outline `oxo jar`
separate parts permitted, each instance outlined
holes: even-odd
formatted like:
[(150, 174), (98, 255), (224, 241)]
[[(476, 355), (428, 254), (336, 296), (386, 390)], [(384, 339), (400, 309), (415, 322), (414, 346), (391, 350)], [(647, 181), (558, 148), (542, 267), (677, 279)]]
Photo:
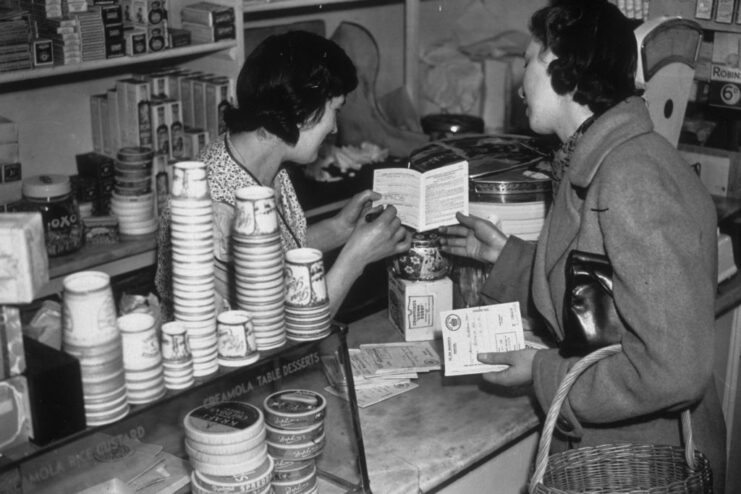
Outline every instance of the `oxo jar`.
[(69, 177), (65, 175), (38, 175), (24, 180), (22, 187), (24, 210), (37, 211), (41, 213), (44, 225), (47, 254), (51, 257), (59, 256), (76, 251), (82, 246), (83, 238), (83, 226), (79, 216), (78, 206), (74, 198)]

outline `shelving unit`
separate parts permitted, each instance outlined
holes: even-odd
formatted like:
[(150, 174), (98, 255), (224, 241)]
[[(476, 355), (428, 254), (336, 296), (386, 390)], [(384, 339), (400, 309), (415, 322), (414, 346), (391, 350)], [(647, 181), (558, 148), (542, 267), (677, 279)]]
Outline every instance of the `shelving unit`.
[(704, 30), (733, 32), (737, 33), (741, 33), (741, 25), (735, 22), (731, 23), (724, 23), (711, 20), (699, 19), (695, 17), (695, 10), (696, 2), (692, 1), (662, 0), (651, 0), (650, 4), (649, 17), (652, 18), (663, 16), (677, 16), (696, 21)]
[(132, 67), (142, 64), (171, 61), (186, 57), (190, 58), (207, 55), (221, 51), (236, 48), (238, 43), (234, 40), (226, 40), (215, 43), (189, 46), (136, 56), (128, 56), (75, 64), (64, 65), (0, 73), (0, 85), (22, 81), (29, 81), (37, 79), (52, 78), (59, 76), (71, 74), (82, 76), (86, 73), (123, 66)]

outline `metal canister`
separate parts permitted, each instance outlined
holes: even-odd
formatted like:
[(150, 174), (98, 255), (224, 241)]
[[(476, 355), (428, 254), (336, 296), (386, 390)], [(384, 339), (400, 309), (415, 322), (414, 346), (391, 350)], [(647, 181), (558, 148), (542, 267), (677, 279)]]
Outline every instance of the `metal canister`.
[(485, 218), (496, 224), (508, 235), (515, 235), (525, 240), (536, 240), (542, 228), (551, 199), (552, 183), (551, 178), (543, 173), (532, 169), (516, 169), (492, 175), (471, 179), (469, 191), (469, 213)]
[(38, 175), (24, 180), (22, 187), (24, 202), (23, 209), (40, 212), (43, 218), (47, 253), (51, 257), (63, 255), (76, 251), (82, 246), (83, 238), (83, 226), (80, 220), (77, 203), (73, 195), (69, 176), (63, 175)]

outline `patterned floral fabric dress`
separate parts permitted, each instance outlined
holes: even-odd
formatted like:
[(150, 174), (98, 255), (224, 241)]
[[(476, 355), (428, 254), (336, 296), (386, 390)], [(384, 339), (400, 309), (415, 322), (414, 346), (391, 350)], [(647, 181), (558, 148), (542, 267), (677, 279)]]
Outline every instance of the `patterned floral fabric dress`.
[[(235, 205), (235, 191), (240, 188), (252, 185), (268, 185), (259, 183), (256, 178), (240, 165), (226, 144), (226, 136), (221, 136), (204, 150), (198, 159), (207, 165), (207, 175), (211, 197), (214, 202)], [(307, 225), (305, 216), (287, 172), (282, 168), (270, 186), (275, 190), (282, 244), (284, 251), (306, 245)], [(163, 321), (172, 320), (172, 247), (170, 233), (170, 210), (168, 206), (159, 217), (157, 264), (155, 284), (160, 299)], [(228, 302), (230, 298), (223, 283), (219, 283), (217, 278), (217, 293)], [(217, 277), (229, 266), (215, 258)], [(217, 227), (214, 238), (215, 245), (224, 240)]]

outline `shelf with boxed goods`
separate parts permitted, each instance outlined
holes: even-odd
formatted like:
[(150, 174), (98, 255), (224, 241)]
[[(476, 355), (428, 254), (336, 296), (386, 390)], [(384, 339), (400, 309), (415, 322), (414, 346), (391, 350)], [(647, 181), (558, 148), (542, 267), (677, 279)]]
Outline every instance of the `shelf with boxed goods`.
[(741, 9), (734, 0), (698, 0), (678, 2), (673, 0), (650, 0), (649, 9), (649, 18), (665, 16), (677, 16), (696, 21), (703, 29), (715, 31), (741, 32)]

